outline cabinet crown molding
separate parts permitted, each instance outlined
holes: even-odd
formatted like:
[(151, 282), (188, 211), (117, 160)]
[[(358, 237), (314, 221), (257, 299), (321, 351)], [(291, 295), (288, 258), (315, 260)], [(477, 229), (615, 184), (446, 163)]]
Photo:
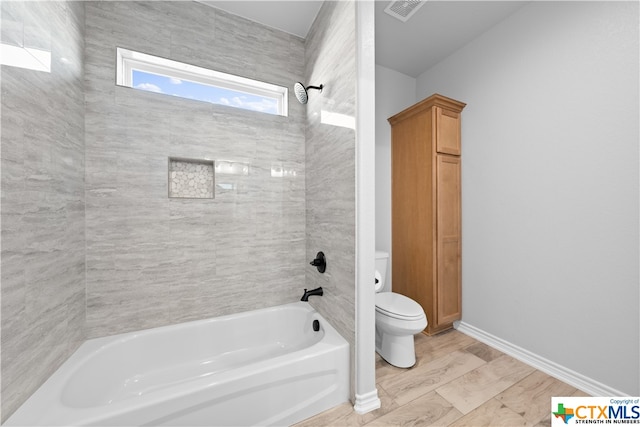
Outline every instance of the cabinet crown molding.
[(459, 113), (463, 110), (466, 105), (465, 103), (437, 94), (433, 94), (427, 98), (400, 112), (388, 119), (389, 123), (393, 125), (397, 122), (435, 106)]

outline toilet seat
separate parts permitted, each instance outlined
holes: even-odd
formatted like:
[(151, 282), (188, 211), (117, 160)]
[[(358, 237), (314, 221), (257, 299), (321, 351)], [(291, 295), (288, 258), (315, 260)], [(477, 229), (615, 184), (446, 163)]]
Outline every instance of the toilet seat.
[(382, 292), (376, 294), (375, 298), (376, 312), (389, 317), (401, 320), (417, 320), (425, 317), (425, 314), (421, 306), (413, 300), (403, 295), (391, 292)]

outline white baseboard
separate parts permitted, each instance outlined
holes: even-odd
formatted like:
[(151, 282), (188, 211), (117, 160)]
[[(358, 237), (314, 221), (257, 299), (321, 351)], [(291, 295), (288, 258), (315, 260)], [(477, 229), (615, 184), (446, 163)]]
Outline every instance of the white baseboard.
[(457, 330), (523, 362), (576, 388), (592, 396), (626, 396), (627, 394), (599, 382), (558, 364), (520, 347), (495, 336), (473, 326), (461, 321), (456, 326)]
[(373, 391), (366, 393), (362, 395), (356, 394), (355, 398), (354, 411), (359, 414), (364, 414), (372, 411), (381, 407), (381, 402), (378, 396), (377, 389), (374, 389)]

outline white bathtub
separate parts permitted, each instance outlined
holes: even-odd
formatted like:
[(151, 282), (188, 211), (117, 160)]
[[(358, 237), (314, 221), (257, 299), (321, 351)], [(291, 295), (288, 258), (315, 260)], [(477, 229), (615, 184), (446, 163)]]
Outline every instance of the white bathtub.
[[(347, 401), (349, 397), (349, 344), (305, 301), (276, 307), (91, 340), (84, 343), (7, 421), (5, 425), (52, 426), (100, 425), (111, 426), (173, 425), (178, 426), (215, 426), (284, 425), (291, 424)], [(315, 332), (312, 326), (313, 320), (319, 320), (320, 330)]]

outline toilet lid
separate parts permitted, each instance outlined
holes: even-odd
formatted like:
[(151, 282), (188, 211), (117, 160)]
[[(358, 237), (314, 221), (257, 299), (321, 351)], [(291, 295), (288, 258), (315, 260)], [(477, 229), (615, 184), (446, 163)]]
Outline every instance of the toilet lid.
[(375, 298), (376, 306), (376, 311), (391, 317), (402, 319), (418, 319), (425, 316), (423, 309), (417, 302), (403, 295), (391, 292), (382, 292), (376, 294)]

